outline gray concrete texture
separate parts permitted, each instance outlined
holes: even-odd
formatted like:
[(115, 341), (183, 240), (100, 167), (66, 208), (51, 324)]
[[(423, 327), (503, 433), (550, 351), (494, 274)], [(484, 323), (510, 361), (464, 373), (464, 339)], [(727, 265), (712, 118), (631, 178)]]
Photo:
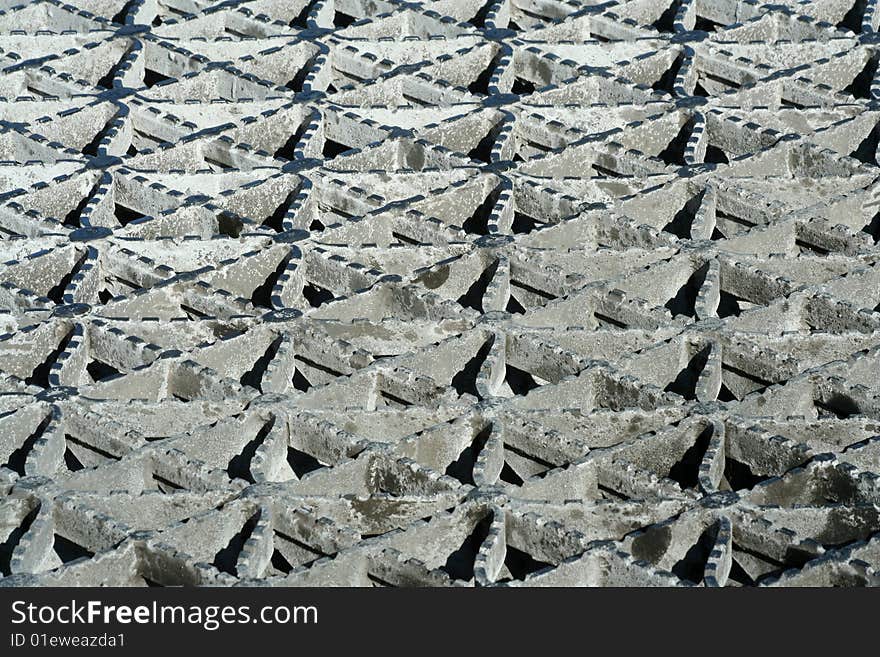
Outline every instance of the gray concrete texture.
[(875, 1), (641, 0), (598, 3), (557, 0), (77, 0), (74, 7), (55, 0), (0, 3), (0, 585), (439, 586), (846, 586), (880, 584), (880, 167), (880, 9)]

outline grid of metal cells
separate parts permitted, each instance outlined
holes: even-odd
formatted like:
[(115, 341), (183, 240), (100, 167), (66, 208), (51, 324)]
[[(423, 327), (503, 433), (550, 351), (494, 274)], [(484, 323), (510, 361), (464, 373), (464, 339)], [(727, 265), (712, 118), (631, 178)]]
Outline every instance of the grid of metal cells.
[(636, 0), (603, 2), (552, 0), (80, 0), (0, 1), (0, 585), (439, 586), (730, 586), (877, 585), (880, 581), (880, 201), (878, 194), (880, 12), (875, 1)]

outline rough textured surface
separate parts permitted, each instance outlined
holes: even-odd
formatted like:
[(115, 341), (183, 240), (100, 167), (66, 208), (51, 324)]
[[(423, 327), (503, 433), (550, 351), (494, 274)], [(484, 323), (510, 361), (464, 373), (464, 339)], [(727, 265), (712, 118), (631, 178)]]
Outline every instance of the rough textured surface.
[(730, 0), (638, 0), (597, 4), (551, 0), (441, 0), (416, 4), (383, 0), (77, 0), (76, 5), (0, 0), (0, 574), (0, 584), (33, 585), (867, 585), (880, 583), (880, 375), (880, 223), (877, 212), (880, 12), (874, 0), (761, 3)]

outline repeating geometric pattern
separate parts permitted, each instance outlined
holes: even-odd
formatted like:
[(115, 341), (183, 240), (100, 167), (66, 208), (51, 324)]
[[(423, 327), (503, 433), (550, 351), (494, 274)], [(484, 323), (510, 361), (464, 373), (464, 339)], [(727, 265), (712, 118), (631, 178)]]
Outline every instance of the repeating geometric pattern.
[(880, 12), (875, 0), (782, 1), (773, 5), (747, 0), (433, 0), (77, 0), (75, 7), (56, 0), (0, 2), (0, 585), (508, 586), (571, 585), (877, 585), (880, 581), (880, 198), (878, 191)]

